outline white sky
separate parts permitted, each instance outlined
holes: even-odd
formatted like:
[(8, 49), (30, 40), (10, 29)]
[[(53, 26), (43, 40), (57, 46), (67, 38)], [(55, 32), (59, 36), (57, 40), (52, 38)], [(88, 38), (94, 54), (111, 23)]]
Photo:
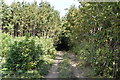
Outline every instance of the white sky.
[[(55, 10), (58, 10), (59, 11), (61, 16), (64, 16), (67, 11), (63, 10), (67, 8), (68, 8), (72, 5), (75, 5), (77, 7), (79, 4), (80, 3), (76, 0), (42, 0), (45, 1), (50, 2), (51, 5), (54, 6)], [(24, 0), (8, 0), (4, 0), (6, 4), (7, 3), (9, 5), (14, 1), (18, 2), (17, 1), (23, 2), (22, 1)], [(30, 2), (30, 3), (35, 1), (33, 0), (25, 0), (23, 1), (29, 2)], [(36, 1), (39, 3), (42, 1), (40, 0), (34, 0)]]

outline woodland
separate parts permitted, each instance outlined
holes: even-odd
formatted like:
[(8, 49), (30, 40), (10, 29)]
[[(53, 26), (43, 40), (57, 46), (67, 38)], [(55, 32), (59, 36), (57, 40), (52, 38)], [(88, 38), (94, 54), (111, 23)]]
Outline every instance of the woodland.
[[(1, 0), (0, 5), (1, 9), (0, 10), (0, 25), (1, 23), (0, 30), (0, 77), (5, 78), (45, 78), (46, 74), (47, 76), (56, 56), (58, 51), (62, 51), (64, 55), (65, 54), (68, 53), (69, 56), (69, 52), (70, 50), (74, 56), (75, 54), (76, 58), (76, 59), (79, 64), (77, 66), (82, 69), (82, 68), (86, 69), (86, 67), (90, 67), (90, 69), (93, 72), (87, 75), (82, 77), (93, 78), (113, 78), (120, 79), (120, 2), (83, 2), (85, 3), (80, 2), (79, 8), (78, 8), (73, 5), (67, 9), (66, 10), (68, 11), (65, 16), (64, 15), (61, 19), (59, 11), (55, 10), (53, 6), (51, 6), (51, 4), (47, 2), (42, 2), (38, 4), (37, 2), (30, 3), (26, 2), (14, 2), (10, 5), (8, 5), (2, 0)], [(59, 70), (66, 67), (70, 64), (66, 61), (64, 61), (58, 66), (64, 66), (59, 68), (58, 72), (62, 70)], [(61, 71), (61, 75), (66, 75), (64, 69), (62, 73)], [(69, 76), (65, 77), (66, 78), (70, 76), (69, 74)]]

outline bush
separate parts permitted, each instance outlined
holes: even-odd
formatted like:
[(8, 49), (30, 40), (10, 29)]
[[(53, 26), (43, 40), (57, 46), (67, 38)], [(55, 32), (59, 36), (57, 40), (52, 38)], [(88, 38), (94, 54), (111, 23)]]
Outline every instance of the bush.
[(40, 56), (41, 56), (43, 52), (42, 53), (41, 46), (39, 45), (35, 45), (35, 40), (31, 38), (26, 37), (24, 40), (18, 41), (14, 41), (14, 42), (10, 47), (9, 53), (6, 60), (6, 68), (10, 71), (15, 72), (19, 72), (17, 73), (22, 72), (24, 72), (28, 70), (36, 69), (38, 67), (37, 65), (39, 61), (40, 63)]
[[(32, 75), (36, 75), (38, 73), (38, 76), (36, 77), (40, 77), (46, 75), (47, 75), (49, 69), (50, 69), (52, 62), (53, 64), (53, 59), (55, 55), (56, 50), (55, 49), (53, 45), (52, 39), (47, 39), (43, 37), (40, 38), (36, 37), (29, 37), (29, 35), (27, 35), (23, 37), (15, 37), (13, 38), (9, 36), (8, 36), (3, 39), (4, 43), (8, 46), (1, 47), (4, 48), (2, 49), (7, 48), (4, 63), (2, 66), (2, 71), (3, 77), (8, 77), (6, 78), (11, 77), (9, 78), (14, 77), (21, 77), (19, 78), (24, 77), (26, 78), (31, 77), (35, 77), (33, 76), (26, 76), (28, 72), (33, 72), (33, 73), (30, 73)], [(9, 37), (10, 37), (11, 41), (12, 41), (11, 45), (7, 45), (7, 42), (10, 42)], [(34, 74), (34, 72), (34, 71), (38, 71), (36, 72)]]
[(112, 76), (110, 75), (113, 75), (114, 67), (113, 69), (114, 63), (115, 63), (114, 58), (113, 56), (115, 55), (114, 52), (111, 52), (113, 51), (106, 47), (97, 48), (99, 47), (95, 46), (95, 44), (91, 43), (86, 42), (88, 41), (83, 41), (83, 42), (78, 45), (80, 46), (76, 45), (77, 48), (73, 47), (73, 52), (74, 52), (78, 55), (79, 55), (80, 62), (81, 60), (85, 61), (83, 62), (83, 66), (87, 67), (89, 66), (90, 68), (91, 66), (94, 71), (95, 73), (96, 74), (91, 77), (96, 76), (102, 77), (100, 76), (104, 77), (108, 77), (108, 75), (111, 79)]
[(5, 57), (7, 55), (9, 48), (9, 46), (13, 43), (13, 39), (10, 35), (9, 37), (9, 34), (3, 33), (1, 33), (1, 41), (2, 45), (1, 43), (2, 46), (0, 48), (1, 52), (0, 55), (1, 57)]
[(37, 43), (41, 45), (41, 48), (43, 52), (45, 55), (49, 55), (54, 56), (56, 52), (55, 47), (53, 45), (54, 43), (52, 39), (50, 38), (41, 37), (41, 38), (36, 37), (36, 43)]

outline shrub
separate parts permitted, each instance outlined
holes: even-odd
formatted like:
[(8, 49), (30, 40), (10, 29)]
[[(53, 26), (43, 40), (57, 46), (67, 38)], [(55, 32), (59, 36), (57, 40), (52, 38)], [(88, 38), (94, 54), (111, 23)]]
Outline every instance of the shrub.
[(13, 43), (13, 39), (10, 35), (9, 37), (9, 34), (3, 33), (1, 33), (1, 44), (2, 46), (0, 48), (1, 52), (0, 55), (1, 57), (5, 57), (7, 55), (9, 48), (9, 46)]
[(37, 62), (40, 62), (40, 56), (41, 56), (43, 52), (42, 53), (41, 46), (39, 45), (35, 45), (35, 40), (31, 38), (26, 37), (24, 40), (18, 41), (14, 41), (14, 42), (10, 47), (9, 53), (6, 60), (6, 68), (8, 68), (8, 70), (14, 72), (18, 72), (18, 73), (27, 71), (28, 70), (35, 69), (39, 66), (35, 66), (39, 63)]
[(41, 48), (44, 54), (47, 55), (53, 55), (54, 56), (56, 52), (55, 48), (53, 44), (54, 44), (53, 40), (51, 38), (47, 38), (43, 37), (39, 38), (36, 37), (36, 44), (40, 44), (41, 46)]
[[(38, 77), (46, 75), (48, 72), (48, 71), (50, 68), (53, 61), (53, 59), (55, 55), (56, 50), (55, 49), (53, 45), (52, 39), (47, 39), (43, 37), (40, 38), (36, 37), (29, 37), (29, 35), (27, 35), (23, 37), (14, 37), (14, 39), (12, 39), (12, 44), (7, 47), (10, 48), (6, 50), (7, 54), (5, 58), (4, 64), (2, 68), (3, 77), (13, 77), (13, 74), (15, 75), (14, 77), (21, 77), (21, 76), (29, 78), (28, 77), (35, 77), (33, 76), (26, 76), (27, 72), (32, 71), (37, 71), (37, 74), (38, 72), (40, 76)], [(31, 75), (33, 74), (35, 73), (31, 73)]]

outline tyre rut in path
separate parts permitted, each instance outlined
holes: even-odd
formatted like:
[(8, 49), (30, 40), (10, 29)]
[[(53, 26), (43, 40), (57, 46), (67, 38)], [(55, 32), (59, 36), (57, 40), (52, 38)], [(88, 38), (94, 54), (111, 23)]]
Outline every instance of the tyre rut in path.
[(63, 57), (63, 53), (60, 51), (56, 53), (58, 54), (57, 55), (54, 61), (54, 63), (49, 71), (49, 74), (45, 77), (48, 78), (58, 78), (58, 76), (59, 72), (57, 72), (58, 64), (63, 60), (62, 55)]

